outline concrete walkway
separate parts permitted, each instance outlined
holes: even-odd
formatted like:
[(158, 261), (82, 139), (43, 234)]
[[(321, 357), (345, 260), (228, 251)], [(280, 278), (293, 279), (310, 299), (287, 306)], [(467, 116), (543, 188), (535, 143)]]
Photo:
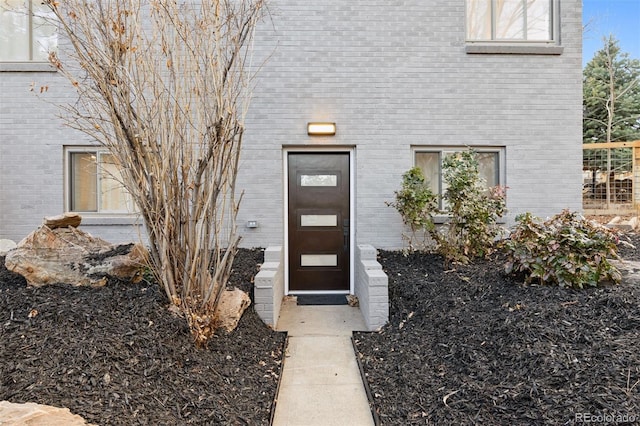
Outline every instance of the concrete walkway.
[(351, 340), (352, 331), (366, 329), (360, 309), (348, 306), (298, 306), (294, 300), (283, 301), (277, 330), (288, 332), (288, 343), (273, 422), (273, 426), (311, 426), (315, 425), (330, 426), (335, 425), (368, 426), (374, 423), (356, 360)]

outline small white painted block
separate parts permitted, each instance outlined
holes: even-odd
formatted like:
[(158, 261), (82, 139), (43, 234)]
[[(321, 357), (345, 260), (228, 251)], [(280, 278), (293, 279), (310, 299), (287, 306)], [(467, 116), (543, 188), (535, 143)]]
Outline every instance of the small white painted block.
[(264, 261), (267, 262), (281, 262), (282, 256), (282, 247), (280, 246), (270, 246), (265, 249), (264, 254)]
[(261, 265), (260, 269), (261, 271), (266, 270), (274, 270), (274, 271), (278, 269), (280, 265), (280, 262), (265, 262)]
[(359, 258), (362, 260), (376, 260), (377, 254), (377, 250), (371, 245), (366, 244), (362, 244), (357, 246), (359, 254)]
[(274, 283), (274, 279), (276, 275), (276, 271), (270, 270), (260, 271), (256, 274), (255, 279), (255, 288), (272, 288)]
[(365, 270), (381, 270), (382, 268), (381, 264), (375, 260), (362, 260), (362, 264)]
[(254, 303), (258, 303), (267, 305), (269, 304), (273, 304), (273, 297), (267, 296), (254, 296), (255, 300)]
[(369, 287), (388, 286), (388, 278), (386, 274), (381, 270), (372, 270), (367, 272)]

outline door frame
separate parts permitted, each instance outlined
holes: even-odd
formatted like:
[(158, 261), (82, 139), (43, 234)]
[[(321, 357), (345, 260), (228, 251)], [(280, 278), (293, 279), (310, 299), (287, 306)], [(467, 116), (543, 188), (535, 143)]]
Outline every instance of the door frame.
[[(283, 172), (284, 202), (283, 216), (284, 230), (284, 291), (285, 295), (307, 294), (354, 294), (354, 278), (355, 274), (354, 269), (354, 251), (355, 229), (356, 228), (355, 217), (355, 148), (340, 146), (316, 146), (312, 147), (304, 146), (283, 147)], [(350, 222), (349, 233), (349, 290), (327, 290), (293, 291), (289, 291), (289, 232), (288, 207), (289, 203), (288, 168), (288, 154), (293, 153), (305, 154), (315, 152), (325, 152), (348, 153), (349, 157), (349, 218)]]

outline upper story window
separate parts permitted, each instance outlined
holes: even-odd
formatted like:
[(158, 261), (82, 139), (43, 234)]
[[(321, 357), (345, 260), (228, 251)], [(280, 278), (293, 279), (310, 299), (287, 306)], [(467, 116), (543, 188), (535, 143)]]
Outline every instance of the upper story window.
[(55, 22), (55, 16), (42, 0), (0, 0), (0, 62), (48, 62), (49, 52), (57, 50), (57, 26)]
[[(466, 36), (468, 53), (519, 53), (558, 54), (563, 51), (559, 46), (559, 0), (466, 0)], [(484, 49), (473, 45), (496, 46), (507, 46), (507, 49), (500, 50), (495, 48)], [(540, 46), (548, 48), (539, 50)], [(526, 47), (534, 47), (527, 51)], [(523, 47), (523, 50), (516, 50)]]

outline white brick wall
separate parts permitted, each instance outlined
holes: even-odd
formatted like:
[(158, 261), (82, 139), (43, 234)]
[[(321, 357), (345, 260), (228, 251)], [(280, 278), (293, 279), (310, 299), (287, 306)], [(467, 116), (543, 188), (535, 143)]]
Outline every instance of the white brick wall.
[[(70, 130), (63, 127), (57, 117), (59, 111), (51, 102), (58, 102), (68, 97), (68, 88), (64, 81), (54, 73), (42, 72), (27, 73), (9, 72), (1, 72), (0, 77), (0, 238), (21, 239), (42, 223), (42, 217), (61, 213), (63, 200), (62, 183), (63, 158), (62, 145), (68, 140), (78, 139)], [(48, 91), (40, 94), (40, 88), (48, 85)], [(34, 92), (30, 91), (33, 84)]]
[[(581, 1), (575, 0), (562, 1), (562, 55), (481, 55), (464, 53), (464, 0), (409, 0), (397, 3), (386, 0), (271, 0), (271, 17), (258, 29), (254, 65), (262, 65), (247, 123), (239, 188), (245, 191), (239, 218), (244, 247), (264, 247), (283, 244), (283, 147), (326, 144), (355, 147), (356, 243), (371, 244), (380, 249), (401, 247), (401, 220), (396, 211), (385, 205), (399, 186), (402, 173), (412, 166), (411, 145), (505, 145), (509, 219), (526, 210), (545, 217), (566, 208), (581, 209)], [(41, 222), (42, 216), (60, 213), (63, 205), (62, 144), (83, 143), (80, 135), (62, 128), (55, 116), (55, 109), (28, 92), (31, 81), (49, 83), (48, 100), (72, 97), (59, 76), (49, 73), (0, 73), (0, 238), (20, 239)], [(338, 130), (334, 138), (312, 138), (306, 135), (307, 121), (336, 121)], [(95, 226), (89, 231), (111, 239), (126, 239), (121, 227)], [(257, 220), (260, 226), (254, 230), (243, 227), (247, 220)]]
[[(386, 1), (274, 1), (271, 20), (260, 29), (256, 44), (271, 54), (259, 77), (248, 123), (245, 160), (249, 155), (270, 159), (246, 173), (240, 181), (246, 190), (241, 217), (264, 214), (261, 223), (272, 223), (244, 236), (246, 245), (282, 242), (282, 163), (276, 160), (284, 145), (314, 146), (320, 144), (355, 146), (356, 220), (357, 243), (368, 243), (380, 248), (401, 247), (401, 221), (395, 210), (385, 205), (399, 186), (402, 173), (412, 166), (411, 145), (488, 145), (505, 147), (508, 192), (509, 224), (518, 213), (529, 211), (545, 217), (566, 208), (581, 209), (581, 6), (578, 0), (562, 1), (562, 55), (472, 55), (464, 52), (464, 1), (405, 1), (400, 5)], [(305, 134), (306, 121), (336, 121), (338, 131), (334, 138), (312, 138)]]
[(389, 311), (388, 278), (381, 266), (377, 261), (377, 250), (371, 245), (362, 244), (356, 247), (355, 283), (355, 294), (358, 298), (359, 302), (359, 306), (368, 329), (373, 332), (386, 324), (389, 318)]
[(254, 289), (254, 308), (262, 320), (268, 325), (275, 329), (277, 325), (284, 293), (284, 267), (283, 250), (281, 246), (272, 246), (266, 248), (264, 252), (264, 262), (255, 278)]

